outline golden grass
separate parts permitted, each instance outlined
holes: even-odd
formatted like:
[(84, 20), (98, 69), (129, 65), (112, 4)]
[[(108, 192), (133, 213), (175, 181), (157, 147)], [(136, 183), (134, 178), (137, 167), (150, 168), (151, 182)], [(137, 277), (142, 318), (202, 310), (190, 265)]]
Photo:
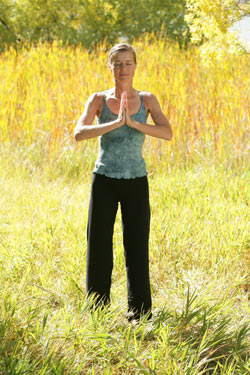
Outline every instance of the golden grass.
[[(136, 88), (154, 93), (158, 98), (173, 127), (174, 137), (170, 147), (158, 140), (150, 139), (150, 148), (154, 147), (151, 158), (160, 153), (176, 162), (185, 162), (189, 159), (200, 157), (210, 158), (214, 157), (240, 161), (245, 160), (249, 152), (249, 135), (250, 109), (249, 102), (250, 94), (249, 57), (230, 57), (219, 66), (207, 69), (201, 64), (197, 49), (180, 51), (177, 46), (161, 41), (150, 42), (149, 37), (134, 44), (138, 54), (138, 67), (134, 83)], [(15, 50), (11, 49), (0, 56), (0, 78), (1, 82), (0, 101), (0, 142), (20, 141), (26, 145), (38, 140), (44, 133), (49, 134), (48, 141), (54, 152), (58, 142), (70, 137), (76, 122), (84, 107), (84, 104), (91, 93), (112, 87), (112, 78), (107, 65), (107, 49), (104, 44), (90, 54), (80, 47), (62, 48), (56, 41), (52, 45), (41, 44), (16, 54)]]

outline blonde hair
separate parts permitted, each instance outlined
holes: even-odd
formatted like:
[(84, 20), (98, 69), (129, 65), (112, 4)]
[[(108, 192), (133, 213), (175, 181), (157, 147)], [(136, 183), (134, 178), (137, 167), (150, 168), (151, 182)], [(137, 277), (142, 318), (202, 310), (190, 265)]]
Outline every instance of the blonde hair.
[(111, 64), (112, 62), (112, 57), (116, 54), (120, 52), (130, 51), (133, 55), (135, 64), (137, 64), (136, 55), (136, 53), (134, 49), (130, 44), (126, 43), (119, 43), (112, 47), (109, 53), (108, 58), (108, 63)]

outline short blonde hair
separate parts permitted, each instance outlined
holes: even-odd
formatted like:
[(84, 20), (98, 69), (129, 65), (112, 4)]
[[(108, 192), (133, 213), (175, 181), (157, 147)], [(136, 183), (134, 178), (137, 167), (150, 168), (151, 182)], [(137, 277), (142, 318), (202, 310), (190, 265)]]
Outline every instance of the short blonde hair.
[(133, 55), (135, 64), (137, 64), (136, 55), (136, 53), (134, 49), (130, 44), (126, 43), (120, 43), (118, 44), (117, 44), (111, 48), (108, 57), (108, 63), (111, 64), (112, 62), (112, 57), (116, 54), (120, 52), (130, 51)]

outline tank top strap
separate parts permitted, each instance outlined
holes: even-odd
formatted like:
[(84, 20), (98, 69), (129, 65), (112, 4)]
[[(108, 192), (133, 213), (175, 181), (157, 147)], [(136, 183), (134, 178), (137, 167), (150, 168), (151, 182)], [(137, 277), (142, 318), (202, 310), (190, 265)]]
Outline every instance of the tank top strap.
[(144, 98), (143, 100), (145, 92), (141, 91), (139, 93), (141, 100), (142, 104), (144, 104)]
[(103, 104), (106, 105), (106, 100), (104, 92), (103, 95)]
[(110, 111), (107, 105), (106, 100), (105, 93), (103, 93), (103, 105), (102, 112), (100, 113), (105, 113), (110, 112)]
[(140, 91), (139, 94), (141, 100), (141, 104), (139, 112), (144, 111), (142, 110), (146, 110), (145, 107), (143, 97), (143, 92)]

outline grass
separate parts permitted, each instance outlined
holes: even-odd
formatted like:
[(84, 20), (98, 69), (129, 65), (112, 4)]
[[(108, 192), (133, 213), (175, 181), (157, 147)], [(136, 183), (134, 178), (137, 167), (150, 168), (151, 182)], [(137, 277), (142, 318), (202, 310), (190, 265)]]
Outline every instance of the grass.
[[(249, 90), (250, 82), (249, 75), (250, 61), (248, 56), (232, 57), (212, 68), (206, 68), (201, 64), (197, 50), (193, 49), (180, 52), (177, 46), (161, 41), (153, 41), (148, 38), (134, 43), (138, 56), (138, 65), (134, 83), (135, 87), (143, 91), (150, 91), (156, 94), (164, 111), (174, 126), (175, 134), (170, 147), (164, 147), (156, 140), (151, 140), (151, 146), (175, 164), (186, 163), (191, 159), (201, 158), (210, 159), (215, 157), (237, 165), (249, 160)], [(5, 142), (20, 142), (26, 145), (37, 144), (38, 140), (47, 137), (48, 145), (48, 153), (50, 157), (56, 152), (59, 144), (68, 139), (89, 95), (94, 92), (105, 90), (113, 85), (112, 78), (107, 65), (107, 48), (104, 44), (95, 52), (89, 55), (87, 51), (80, 48), (62, 48), (55, 42), (51, 45), (42, 44), (29, 49), (25, 49), (17, 55), (15, 51), (10, 49), (1, 55), (0, 66), (1, 89), (0, 94), (1, 109), (0, 124), (0, 141)], [(151, 154), (152, 164), (155, 168), (154, 153)]]
[(92, 168), (97, 154), (98, 140), (90, 140), (78, 146), (72, 139), (72, 129), (86, 99), (90, 92), (105, 88), (110, 84), (105, 71), (106, 56), (101, 47), (98, 54), (90, 56), (80, 49), (62, 49), (57, 45), (42, 45), (17, 55), (11, 50), (0, 56), (0, 76), (2, 81), (0, 120), (0, 192), (0, 375), (140, 375), (144, 374), (171, 375), (247, 375), (250, 371), (250, 323), (249, 319), (250, 267), (249, 206), (250, 196), (249, 173), (249, 122), (247, 58), (228, 60), (225, 65), (209, 71), (202, 67), (196, 51), (179, 52), (175, 47), (155, 43), (151, 45), (147, 40), (137, 42), (141, 66), (136, 83), (156, 93), (174, 128), (174, 138), (171, 144), (147, 138), (144, 151), (149, 177), (152, 217), (150, 243), (150, 264), (153, 301), (153, 317), (150, 322), (128, 323), (125, 317), (127, 305), (125, 267), (123, 254), (120, 212), (115, 225), (114, 242), (114, 267), (110, 310), (93, 312), (85, 294), (86, 238), (87, 215)]
[[(43, 171), (27, 158), (25, 163), (16, 156), (16, 147), (7, 154), (2, 151), (1, 184), (1, 223), (0, 227), (1, 259), (1, 345), (0, 374), (214, 374), (248, 374), (250, 366), (249, 351), (249, 268), (250, 264), (249, 249), (249, 171), (246, 166), (236, 170), (201, 163), (185, 169), (178, 167), (149, 177), (150, 183), (152, 218), (150, 245), (150, 262), (154, 315), (151, 322), (132, 325), (126, 321), (126, 284), (121, 232), (120, 213), (116, 222), (114, 240), (114, 266), (112, 292), (112, 307), (109, 311), (90, 313), (90, 307), (85, 299), (86, 227), (91, 174), (70, 177), (66, 175), (53, 177), (46, 167)], [(75, 154), (70, 149), (71, 159), (79, 160), (81, 151), (75, 145)], [(64, 149), (61, 156), (66, 166), (68, 156)], [(37, 150), (35, 146), (30, 154), (35, 159)]]

